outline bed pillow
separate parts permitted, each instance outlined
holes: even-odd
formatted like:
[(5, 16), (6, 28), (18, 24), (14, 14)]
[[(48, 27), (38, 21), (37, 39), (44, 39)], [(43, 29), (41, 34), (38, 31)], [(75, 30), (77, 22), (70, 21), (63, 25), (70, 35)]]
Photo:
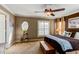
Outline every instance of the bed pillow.
[(79, 32), (76, 32), (75, 36), (74, 37), (74, 38), (79, 40)]
[(64, 31), (63, 36), (70, 37), (72, 33), (73, 32), (70, 32)]

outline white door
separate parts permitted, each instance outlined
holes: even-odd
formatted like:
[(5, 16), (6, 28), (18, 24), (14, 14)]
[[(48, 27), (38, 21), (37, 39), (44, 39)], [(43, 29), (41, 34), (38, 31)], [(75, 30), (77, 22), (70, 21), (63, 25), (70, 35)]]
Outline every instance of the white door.
[(0, 14), (0, 43), (5, 43), (5, 15)]

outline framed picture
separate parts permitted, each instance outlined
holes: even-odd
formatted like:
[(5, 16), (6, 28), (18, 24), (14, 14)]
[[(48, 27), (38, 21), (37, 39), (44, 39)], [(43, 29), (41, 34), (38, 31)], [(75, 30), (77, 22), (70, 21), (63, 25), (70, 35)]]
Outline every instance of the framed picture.
[(72, 18), (68, 20), (68, 28), (71, 29), (78, 29), (79, 27), (79, 17), (75, 17), (77, 18)]

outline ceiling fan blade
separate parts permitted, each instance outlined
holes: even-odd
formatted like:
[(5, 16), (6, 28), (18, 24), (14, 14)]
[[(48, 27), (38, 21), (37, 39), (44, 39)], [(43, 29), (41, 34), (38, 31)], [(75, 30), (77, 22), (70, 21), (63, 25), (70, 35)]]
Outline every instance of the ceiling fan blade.
[(64, 8), (60, 8), (62, 9), (57, 9), (50, 11), (53, 12), (62, 11), (66, 9)]
[(45, 9), (44, 13), (45, 12), (49, 12), (51, 10)]
[(54, 16), (56, 16), (52, 13), (49, 15)]
[(34, 11), (34, 13), (43, 13), (45, 11)]

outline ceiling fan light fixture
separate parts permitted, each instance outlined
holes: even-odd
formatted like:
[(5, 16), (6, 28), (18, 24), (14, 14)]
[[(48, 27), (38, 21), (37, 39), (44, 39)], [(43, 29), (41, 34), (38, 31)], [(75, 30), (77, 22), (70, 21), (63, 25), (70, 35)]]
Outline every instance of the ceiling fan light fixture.
[(45, 16), (50, 16), (51, 13), (49, 12), (44, 13), (47, 15)]

